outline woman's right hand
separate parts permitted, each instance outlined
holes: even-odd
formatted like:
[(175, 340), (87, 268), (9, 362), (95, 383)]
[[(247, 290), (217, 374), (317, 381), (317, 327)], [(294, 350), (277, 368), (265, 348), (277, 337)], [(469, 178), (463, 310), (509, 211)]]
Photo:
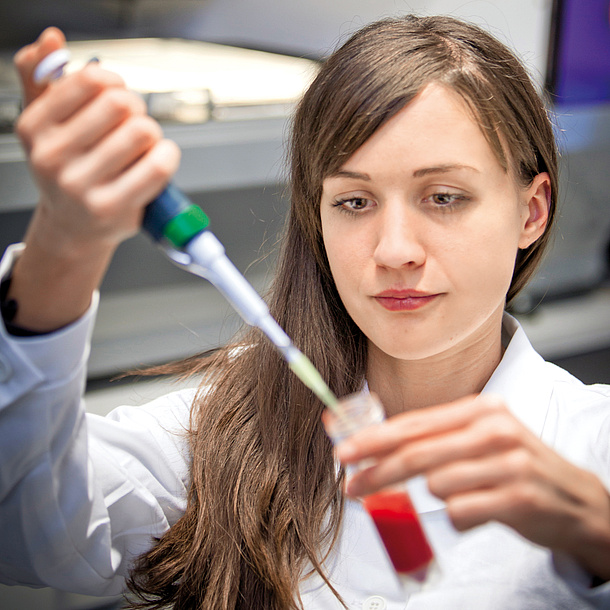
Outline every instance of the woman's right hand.
[(40, 200), (25, 237), (26, 249), (14, 268), (9, 297), (18, 301), (16, 324), (41, 331), (59, 328), (78, 318), (89, 306), (92, 292), (99, 286), (111, 257), (119, 243), (138, 231), (145, 206), (162, 190), (178, 167), (180, 152), (173, 142), (163, 139), (159, 125), (147, 115), (144, 102), (138, 95), (128, 90), (120, 77), (93, 63), (46, 86), (39, 86), (33, 80), (34, 68), (44, 57), (65, 44), (63, 34), (54, 27), (44, 31), (36, 42), (22, 49), (14, 58), (22, 82), (26, 106), (18, 122), (16, 130), (26, 152), (31, 170), (40, 192)]

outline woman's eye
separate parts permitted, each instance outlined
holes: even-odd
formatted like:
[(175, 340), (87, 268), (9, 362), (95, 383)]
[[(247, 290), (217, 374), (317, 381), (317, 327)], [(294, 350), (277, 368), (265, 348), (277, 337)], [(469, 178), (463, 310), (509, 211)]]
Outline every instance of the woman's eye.
[(455, 204), (465, 198), (461, 195), (449, 193), (434, 193), (429, 199), (435, 204), (439, 206), (450, 206)]
[(358, 211), (363, 210), (372, 205), (371, 200), (365, 198), (359, 197), (354, 197), (352, 198), (340, 199), (336, 201), (334, 205), (343, 209), (347, 211), (357, 212)]

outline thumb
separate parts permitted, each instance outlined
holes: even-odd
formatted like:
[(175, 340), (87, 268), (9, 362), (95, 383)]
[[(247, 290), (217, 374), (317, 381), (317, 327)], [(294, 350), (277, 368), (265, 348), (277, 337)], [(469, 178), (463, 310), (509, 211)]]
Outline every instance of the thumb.
[(24, 98), (24, 106), (26, 106), (39, 96), (48, 87), (47, 83), (40, 84), (34, 83), (33, 74), (35, 69), (42, 59), (54, 51), (64, 47), (66, 42), (65, 37), (62, 31), (55, 27), (51, 27), (44, 30), (36, 41), (18, 51), (14, 58), (14, 63), (20, 77)]

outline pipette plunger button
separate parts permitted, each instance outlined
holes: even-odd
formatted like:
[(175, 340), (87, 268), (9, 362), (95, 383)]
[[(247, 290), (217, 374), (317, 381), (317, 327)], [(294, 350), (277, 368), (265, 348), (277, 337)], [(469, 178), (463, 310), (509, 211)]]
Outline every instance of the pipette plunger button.
[(70, 59), (70, 54), (68, 50), (64, 48), (61, 48), (47, 55), (35, 68), (33, 78), (36, 83), (40, 85), (44, 84), (46, 82), (57, 79), (62, 75), (64, 68)]

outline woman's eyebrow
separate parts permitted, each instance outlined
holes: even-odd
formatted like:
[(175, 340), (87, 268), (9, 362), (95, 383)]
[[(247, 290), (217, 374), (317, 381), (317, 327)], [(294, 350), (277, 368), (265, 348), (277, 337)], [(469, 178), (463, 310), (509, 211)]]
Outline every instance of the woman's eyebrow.
[[(441, 165), (421, 168), (413, 171), (413, 178), (419, 178), (431, 174), (440, 173), (440, 174), (458, 170), (468, 170), (480, 173), (480, 170), (472, 166), (461, 164), (445, 164)], [(371, 181), (371, 176), (366, 173), (343, 169), (338, 169), (338, 170), (329, 175), (328, 178), (342, 178), (357, 179), (367, 181)]]
[(457, 170), (468, 170), (480, 173), (480, 170), (472, 166), (461, 164), (445, 164), (437, 166), (427, 167), (415, 170), (413, 173), (413, 178), (418, 178), (423, 177), (430, 174), (441, 173), (439, 174), (446, 173)]
[(365, 173), (352, 171), (343, 169), (339, 169), (328, 176), (328, 178), (345, 178), (358, 179), (367, 181), (371, 181), (371, 176)]

